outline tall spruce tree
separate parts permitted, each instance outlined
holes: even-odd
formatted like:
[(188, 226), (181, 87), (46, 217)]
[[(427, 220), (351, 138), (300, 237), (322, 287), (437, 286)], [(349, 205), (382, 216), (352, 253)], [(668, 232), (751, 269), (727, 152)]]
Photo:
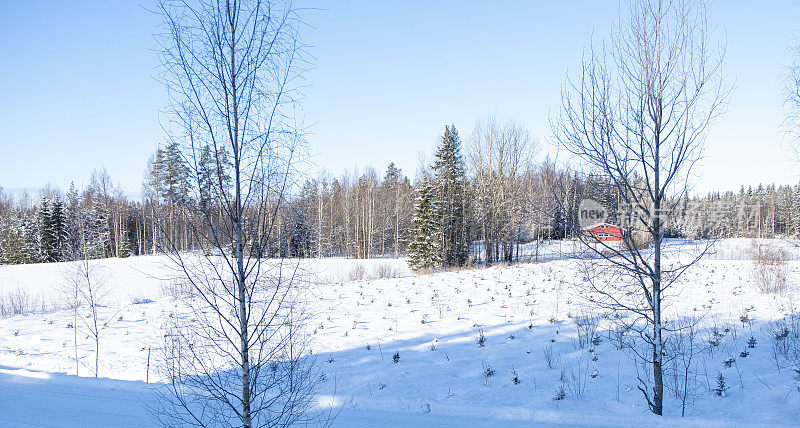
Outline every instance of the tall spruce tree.
[(50, 244), (47, 248), (47, 255), (50, 261), (64, 261), (67, 245), (69, 238), (67, 227), (67, 219), (63, 204), (59, 196), (57, 194), (50, 203), (49, 211), (48, 232)]
[(445, 131), (435, 157), (434, 172), (434, 205), (439, 234), (439, 258), (444, 266), (463, 266), (467, 260), (468, 245), (467, 238), (467, 224), (465, 220), (467, 182), (464, 164), (461, 154), (461, 142), (455, 126), (445, 126)]
[(91, 259), (107, 257), (106, 251), (110, 237), (107, 222), (108, 214), (101, 203), (94, 199), (88, 208), (84, 213), (82, 233), (82, 257)]
[(434, 203), (434, 188), (430, 185), (424, 185), (420, 190), (416, 205), (412, 228), (412, 241), (409, 246), (408, 250), (409, 258), (409, 266), (414, 270), (432, 269), (440, 265), (439, 250), (440, 238)]
[(199, 201), (199, 207), (202, 212), (206, 212), (211, 208), (212, 196), (214, 190), (215, 164), (213, 160), (210, 147), (207, 145), (202, 148), (197, 172)]
[(50, 202), (46, 196), (42, 196), (38, 213), (38, 227), (40, 243), (39, 245), (41, 260), (43, 262), (52, 262), (56, 261), (53, 256), (55, 249), (55, 238), (52, 234), (52, 230), (50, 210)]
[(128, 234), (127, 229), (123, 226), (119, 233), (118, 239), (119, 241), (117, 248), (117, 252), (116, 256), (119, 258), (126, 258), (131, 255), (131, 251), (130, 247)]
[(3, 219), (0, 223), (0, 263), (5, 264), (19, 264), (26, 263), (25, 244), (25, 234), (22, 220), (15, 213), (11, 213), (11, 215)]
[(75, 260), (81, 257), (82, 251), (82, 236), (81, 229), (82, 225), (81, 218), (81, 198), (73, 182), (71, 182), (69, 191), (66, 196), (65, 214), (66, 220), (66, 232), (67, 240), (62, 250), (65, 260)]
[(23, 245), (24, 263), (38, 263), (42, 261), (41, 242), (41, 233), (39, 224), (35, 219), (23, 218), (21, 222), (21, 230), (23, 238)]

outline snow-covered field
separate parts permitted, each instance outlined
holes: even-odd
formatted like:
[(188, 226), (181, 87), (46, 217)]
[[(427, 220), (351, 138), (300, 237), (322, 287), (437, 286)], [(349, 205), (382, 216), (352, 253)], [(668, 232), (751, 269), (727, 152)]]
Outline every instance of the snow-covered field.
[[(774, 360), (774, 322), (792, 313), (800, 288), (797, 242), (773, 241), (768, 244), (783, 247), (789, 254), (787, 291), (782, 294), (761, 294), (752, 280), (753, 264), (748, 255), (750, 240), (727, 240), (716, 243), (714, 253), (687, 272), (668, 298), (670, 314), (703, 317), (698, 343), (707, 349), (698, 354), (694, 387), (683, 419), (680, 401), (667, 387), (664, 418), (651, 415), (637, 387), (636, 369), (627, 352), (615, 348), (611, 321), (600, 318), (596, 344), (579, 344), (575, 322), (590, 312), (581, 295), (579, 261), (563, 258), (563, 245), (539, 248), (553, 261), (419, 275), (410, 274), (404, 260), (385, 259), (363, 260), (329, 259), (300, 261), (302, 268), (318, 280), (308, 298), (316, 316), (311, 325), (313, 352), (326, 378), (319, 393), (340, 412), (333, 426), (532, 426), (553, 424), (603, 426), (632, 425), (773, 426), (800, 425), (800, 392), (796, 372), (790, 367), (779, 367)], [(101, 316), (109, 322), (101, 338), (99, 380), (92, 377), (94, 345), (89, 338), (79, 337), (80, 379), (76, 375), (71, 311), (66, 309), (0, 318), (0, 426), (154, 426), (146, 407), (154, 401), (151, 389), (157, 380), (153, 367), (148, 368), (148, 355), (157, 352), (163, 324), (180, 303), (168, 294), (176, 276), (163, 256), (100, 260), (109, 291)], [(58, 307), (70, 263), (0, 266), (0, 296), (23, 289), (38, 307)], [(727, 389), (722, 398), (715, 393), (718, 375), (723, 374)], [(478, 343), (482, 331), (485, 338), (484, 347)], [(555, 400), (563, 387), (563, 399)]]

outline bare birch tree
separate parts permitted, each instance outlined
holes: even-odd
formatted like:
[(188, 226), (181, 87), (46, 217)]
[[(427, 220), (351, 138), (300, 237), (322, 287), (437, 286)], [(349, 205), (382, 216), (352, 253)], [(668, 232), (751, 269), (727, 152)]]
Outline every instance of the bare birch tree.
[(80, 374), (79, 336), (83, 334), (94, 343), (94, 365), (89, 367), (95, 377), (99, 377), (100, 351), (101, 338), (116, 314), (100, 313), (108, 296), (108, 275), (103, 267), (85, 257), (77, 262), (70, 264), (65, 273), (65, 285), (62, 292), (69, 307), (72, 311), (73, 347), (76, 366), (76, 375)]
[(181, 252), (182, 244), (171, 240), (168, 232), (160, 237), (192, 293), (184, 302), (188, 311), (174, 316), (165, 339), (165, 372), (167, 388), (159, 415), (166, 425), (214, 426), (285, 426), (304, 420), (311, 405), (316, 382), (305, 345), (296, 266), (279, 259), (266, 259), (273, 249), (281, 247), (280, 211), (293, 184), (293, 167), (304, 140), (295, 113), (299, 101), (302, 73), (306, 65), (299, 33), (302, 22), (290, 2), (266, 0), (162, 0), (159, 4), (165, 31), (161, 34), (163, 78), (170, 95), (168, 139), (181, 142), (181, 151), (197, 188), (201, 155), (207, 146), (217, 172), (205, 207), (186, 207), (196, 211), (185, 215), (190, 234), (207, 250), (200, 253)]
[(517, 122), (511, 121), (500, 123), (492, 115), (477, 123), (468, 144), (467, 152), (473, 175), (476, 211), (479, 225), (478, 232), (484, 244), (486, 262), (490, 264), (497, 261), (513, 262), (519, 244), (524, 223), (523, 210), (529, 205), (524, 203), (525, 197), (524, 191), (525, 175), (530, 170), (532, 157), (535, 149), (535, 141), (531, 137), (529, 131)]
[(648, 351), (636, 354), (652, 368), (652, 384), (641, 378), (640, 388), (653, 414), (663, 413), (663, 366), (665, 354), (664, 295), (680, 274), (701, 256), (702, 252), (687, 263), (664, 263), (665, 225), (675, 211), (677, 201), (688, 192), (693, 167), (700, 158), (709, 126), (722, 111), (728, 93), (723, 78), (723, 49), (712, 43), (705, 4), (701, 1), (637, 0), (629, 5), (629, 14), (613, 32), (610, 44), (586, 51), (578, 80), (569, 80), (563, 91), (561, 114), (552, 126), (558, 143), (569, 152), (580, 169), (608, 180), (617, 191), (630, 217), (621, 245), (609, 245), (579, 233), (587, 248), (602, 260), (587, 276), (593, 299), (600, 305), (632, 314), (635, 326)]

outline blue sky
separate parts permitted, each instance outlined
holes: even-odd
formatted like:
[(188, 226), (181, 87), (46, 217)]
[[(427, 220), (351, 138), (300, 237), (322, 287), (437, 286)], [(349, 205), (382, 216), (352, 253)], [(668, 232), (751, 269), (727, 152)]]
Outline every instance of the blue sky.
[[(577, 70), (583, 47), (606, 36), (621, 7), (617, 1), (534, 2), (530, 1), (466, 2), (448, 1), (303, 1), (296, 6), (318, 8), (307, 12), (306, 42), (311, 45), (315, 68), (309, 72), (304, 111), (306, 122), (312, 125), (308, 139), (314, 162), (337, 175), (345, 169), (375, 166), (381, 173), (392, 160), (412, 175), (421, 153), (430, 153), (446, 124), (453, 123), (466, 138), (477, 120), (488, 114), (524, 122), (541, 143), (540, 155), (553, 154), (548, 117), (557, 113), (560, 89), (568, 70)], [(163, 88), (155, 81), (158, 66), (153, 37), (160, 19), (149, 12), (151, 1), (100, 1), (58, 2), (33, 0), (0, 4), (0, 83), (0, 186), (7, 188), (41, 187), (48, 182), (63, 189), (72, 181), (84, 186), (92, 169), (104, 167), (127, 193), (138, 194), (146, 160), (163, 139), (158, 116), (166, 101)], [(711, 7), (711, 22), (727, 45), (727, 75), (736, 84), (727, 114), (716, 123), (709, 137), (706, 158), (698, 169), (698, 190), (731, 189), (760, 182), (793, 183), (800, 179), (797, 163), (791, 160), (781, 126), (784, 117), (782, 79), (791, 61), (790, 47), (796, 43), (800, 21), (800, 4), (790, 0), (759, 2), (716, 0)]]

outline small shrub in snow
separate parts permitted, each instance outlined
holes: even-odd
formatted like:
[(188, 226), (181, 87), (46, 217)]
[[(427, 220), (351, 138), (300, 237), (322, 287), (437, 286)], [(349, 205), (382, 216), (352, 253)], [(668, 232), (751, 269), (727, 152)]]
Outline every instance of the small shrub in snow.
[(596, 336), (596, 332), (598, 327), (599, 318), (590, 312), (581, 315), (575, 318), (575, 322), (577, 333), (578, 348), (582, 349), (593, 341)]
[(609, 338), (611, 342), (616, 350), (621, 350), (625, 346), (626, 342), (627, 336), (631, 328), (632, 327), (624, 323), (622, 323), (613, 329), (609, 331)]
[(543, 359), (544, 359), (548, 369), (553, 369), (555, 360), (552, 345), (544, 345), (542, 351)]
[(747, 358), (749, 356), (749, 352), (746, 350), (745, 350), (741, 352), (740, 355), (741, 358)]
[(588, 363), (584, 360), (582, 356), (579, 356), (567, 362), (566, 368), (562, 366), (562, 372), (561, 376), (562, 384), (565, 380), (571, 394), (576, 397), (584, 397), (590, 372), (589, 370)]
[(564, 386), (562, 386), (564, 385), (560, 386), (556, 393), (556, 394), (553, 399), (555, 401), (559, 401), (564, 400), (566, 396), (566, 392)]
[(359, 281), (365, 279), (365, 272), (366, 274), (365, 268), (363, 264), (358, 264), (348, 272), (347, 279), (348, 282)]
[[(36, 303), (31, 297), (27, 291), (17, 288), (17, 289), (5, 294), (0, 294), (0, 316), (9, 316), (35, 313)], [(45, 311), (44, 299), (42, 299), (42, 312)]]
[(374, 267), (373, 275), (375, 279), (379, 279), (386, 278), (395, 278), (400, 276), (399, 271), (389, 263), (382, 263)]
[(517, 385), (521, 383), (521, 381), (519, 378), (518, 374), (515, 369), (512, 368), (512, 379), (511, 379), (514, 385)]
[(754, 240), (751, 245), (750, 251), (753, 258), (753, 268), (752, 277), (757, 286), (759, 291), (763, 293), (776, 293), (783, 294), (786, 288), (789, 271), (787, 264), (790, 255), (784, 250), (780, 248), (773, 248), (768, 245), (759, 244)]
[(400, 356), (399, 351), (396, 351), (393, 356), (392, 359), (393, 363), (397, 364), (400, 360)]
[(725, 384), (725, 380), (722, 374), (720, 372), (717, 377), (717, 386), (714, 390), (717, 396), (724, 397), (725, 395), (726, 390), (728, 389)]
[(732, 367), (735, 362), (735, 359), (731, 357), (729, 357), (723, 361), (724, 365), (728, 368)]
[(795, 369), (800, 369), (800, 313), (796, 312), (784, 318), (773, 322), (769, 326), (773, 339), (771, 346), (771, 359), (779, 371), (785, 367), (791, 367)]
[(186, 297), (190, 297), (194, 295), (195, 291), (194, 287), (189, 281), (183, 280), (173, 280), (161, 285), (161, 295), (167, 297), (179, 298)]
[(478, 337), (477, 343), (479, 346), (480, 347), (484, 347), (485, 345), (486, 339), (484, 333), (484, 332), (481, 328), (479, 331), (479, 339)]
[(757, 343), (756, 339), (752, 336), (751, 336), (747, 343), (749, 349), (750, 348), (755, 348), (755, 347)]

